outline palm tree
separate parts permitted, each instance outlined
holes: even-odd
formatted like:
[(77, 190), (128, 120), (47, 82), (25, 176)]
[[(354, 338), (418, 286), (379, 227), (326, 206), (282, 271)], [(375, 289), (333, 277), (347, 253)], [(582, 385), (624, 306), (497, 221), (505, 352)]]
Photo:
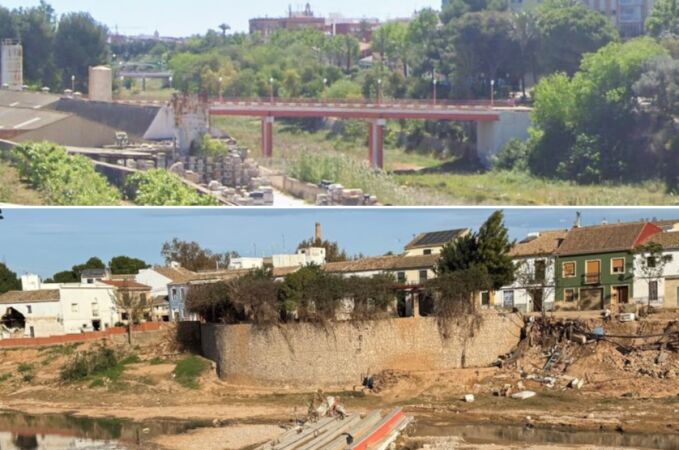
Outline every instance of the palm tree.
[(221, 23), (218, 28), (222, 30), (222, 35), (224, 39), (226, 36), (226, 32), (229, 30), (231, 30), (231, 28), (228, 24), (224, 23)]

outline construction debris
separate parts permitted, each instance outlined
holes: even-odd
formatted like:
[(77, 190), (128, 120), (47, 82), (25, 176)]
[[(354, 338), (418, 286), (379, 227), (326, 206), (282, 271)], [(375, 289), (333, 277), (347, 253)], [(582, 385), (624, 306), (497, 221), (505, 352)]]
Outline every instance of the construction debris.
[(468, 403), (471, 403), (475, 401), (475, 396), (472, 394), (468, 394), (464, 396), (464, 401)]
[(351, 450), (386, 449), (394, 442), (412, 420), (412, 417), (406, 416), (400, 408), (396, 408), (383, 417), (379, 411), (373, 411), (365, 416), (353, 415), (345, 419), (334, 417), (324, 417), (315, 422), (307, 422), (294, 427), (275, 440), (257, 448), (259, 450)]
[(513, 399), (522, 400), (528, 399), (536, 396), (536, 393), (533, 391), (521, 391), (523, 392), (518, 392), (514, 394), (511, 396)]

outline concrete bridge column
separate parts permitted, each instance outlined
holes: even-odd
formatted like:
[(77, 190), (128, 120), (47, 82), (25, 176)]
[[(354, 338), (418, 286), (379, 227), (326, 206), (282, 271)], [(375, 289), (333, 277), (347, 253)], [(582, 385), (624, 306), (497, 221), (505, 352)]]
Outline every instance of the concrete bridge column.
[(261, 138), (262, 146), (262, 153), (263, 157), (267, 158), (271, 158), (273, 155), (273, 131), (274, 117), (270, 116), (262, 117), (262, 134)]
[(378, 119), (373, 121), (369, 122), (369, 157), (370, 163), (373, 168), (380, 169), (384, 167), (383, 155), (384, 131), (386, 124), (386, 119)]

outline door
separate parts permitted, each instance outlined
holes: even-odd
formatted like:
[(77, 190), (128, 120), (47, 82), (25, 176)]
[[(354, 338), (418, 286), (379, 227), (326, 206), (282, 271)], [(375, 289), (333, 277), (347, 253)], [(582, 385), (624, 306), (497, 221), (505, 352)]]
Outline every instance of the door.
[(530, 295), (533, 303), (533, 311), (536, 312), (542, 312), (543, 310), (543, 290), (541, 289), (535, 289), (530, 291)]
[(603, 289), (580, 289), (580, 310), (594, 310), (603, 309)]
[(619, 305), (623, 305), (629, 303), (629, 288), (626, 286), (616, 286), (612, 287), (611, 294), (611, 309), (615, 310)]

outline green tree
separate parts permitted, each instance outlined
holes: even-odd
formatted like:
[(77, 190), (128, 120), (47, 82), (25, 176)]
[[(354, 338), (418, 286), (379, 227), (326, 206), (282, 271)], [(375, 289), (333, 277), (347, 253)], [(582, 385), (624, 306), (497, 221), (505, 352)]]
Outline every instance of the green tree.
[(570, 75), (574, 74), (577, 70), (584, 54), (594, 52), (607, 44), (618, 40), (618, 33), (609, 20), (601, 14), (583, 5), (568, 1), (553, 1), (547, 3), (537, 10), (537, 20), (540, 36), (541, 47), (539, 52), (541, 66), (544, 72), (548, 74), (555, 72), (565, 72)]
[(455, 34), (452, 41), (454, 49), (453, 61), (455, 65), (454, 73), (457, 90), (456, 95), (468, 98), (474, 96), (490, 97), (490, 80), (496, 80), (500, 74), (499, 69), (502, 67), (506, 68), (509, 64), (519, 57), (519, 47), (514, 39), (513, 22), (510, 14), (493, 11), (484, 11), (465, 14), (458, 19), (449, 23), (446, 28), (447, 33)]
[(487, 11), (507, 11), (507, 2), (500, 0), (450, 0), (447, 6), (441, 13), (441, 21), (445, 24), (447, 24), (454, 20), (459, 18), (468, 13)]
[(16, 29), (14, 17), (10, 10), (1, 6), (0, 7), (0, 40), (9, 39), (14, 39), (18, 38), (18, 33)]
[(664, 249), (662, 245), (656, 242), (649, 242), (636, 247), (634, 253), (639, 265), (640, 278), (647, 282), (648, 290), (647, 304), (650, 308), (652, 299), (650, 294), (651, 288), (651, 284), (656, 283), (663, 277), (666, 265), (672, 260), (672, 256), (664, 253)]
[(138, 274), (140, 270), (145, 269), (150, 267), (146, 262), (140, 259), (128, 257), (129, 256), (116, 256), (109, 261), (109, 266), (111, 273), (115, 275)]
[(491, 281), (492, 288), (496, 290), (513, 282), (515, 267), (509, 254), (513, 245), (508, 236), (508, 231), (503, 222), (504, 218), (502, 211), (496, 211), (486, 220), (477, 233), (471, 233), (448, 244), (443, 249), (437, 267), (437, 273), (443, 276), (447, 274), (466, 271), (480, 267), (487, 273)]
[(174, 262), (178, 263), (183, 267), (189, 270), (196, 271), (204, 271), (220, 269), (224, 269), (228, 267), (231, 258), (239, 255), (235, 252), (215, 253), (208, 249), (202, 248), (196, 241), (184, 241), (174, 238), (173, 240), (164, 243), (161, 250), (161, 254), (168, 265)]
[(663, 55), (647, 60), (644, 64), (643, 73), (633, 86), (634, 92), (637, 96), (646, 98), (651, 100), (661, 113), (668, 116), (679, 115), (679, 61), (667, 55)]
[(9, 291), (21, 290), (21, 282), (18, 277), (16, 273), (11, 271), (6, 264), (0, 262), (0, 295)]
[(107, 31), (106, 27), (96, 22), (89, 13), (79, 12), (81, 13), (69, 13), (62, 16), (58, 26), (54, 42), (54, 49), (55, 61), (62, 76), (62, 80), (70, 80), (63, 83), (69, 86), (72, 75), (76, 77), (76, 88), (84, 90), (87, 86), (87, 81), (89, 77), (89, 67), (105, 64), (109, 62), (109, 48), (107, 42)]
[(104, 269), (107, 267), (99, 257), (92, 257), (82, 264), (74, 265), (70, 270), (62, 271), (54, 274), (51, 278), (47, 280), (47, 283), (73, 283), (80, 282), (82, 273), (84, 270), (91, 269)]
[(55, 24), (56, 20), (53, 8), (48, 4), (41, 0), (39, 7), (21, 8), (13, 11), (15, 26), (22, 43), (24, 55), (31, 56), (24, 58), (24, 75), (28, 82), (44, 86), (55, 88), (63, 86), (56, 72), (54, 57)]
[(516, 62), (515, 69), (518, 73), (521, 81), (521, 87), (524, 98), (526, 95), (526, 74), (531, 73), (534, 79), (537, 79), (538, 69), (537, 61), (539, 53), (540, 38), (538, 28), (537, 19), (534, 13), (529, 11), (516, 13), (512, 14), (512, 37), (518, 46), (519, 53), (519, 57)]
[(664, 34), (670, 34), (679, 35), (679, 2), (676, 0), (658, 0), (654, 3), (652, 13), (646, 20), (645, 26), (648, 32), (655, 37), (659, 37)]

